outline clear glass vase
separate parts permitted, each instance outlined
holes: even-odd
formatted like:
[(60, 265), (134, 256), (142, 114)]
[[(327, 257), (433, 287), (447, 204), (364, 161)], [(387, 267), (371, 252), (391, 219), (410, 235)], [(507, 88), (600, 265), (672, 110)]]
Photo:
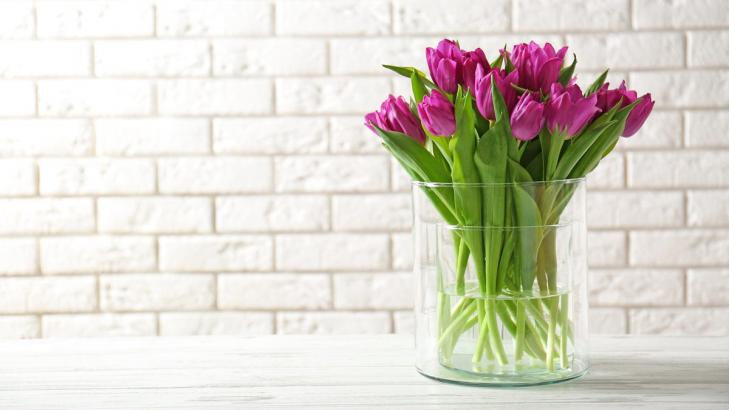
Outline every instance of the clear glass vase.
[[(494, 184), (449, 184), (413, 183), (415, 270), (417, 285), (415, 308), (416, 334), (416, 367), (423, 375), (440, 380), (465, 384), (515, 386), (543, 384), (572, 379), (585, 373), (589, 367), (587, 341), (587, 276), (584, 178), (560, 181)], [(453, 213), (443, 209), (444, 203), (470, 208), (469, 217), (457, 209)]]

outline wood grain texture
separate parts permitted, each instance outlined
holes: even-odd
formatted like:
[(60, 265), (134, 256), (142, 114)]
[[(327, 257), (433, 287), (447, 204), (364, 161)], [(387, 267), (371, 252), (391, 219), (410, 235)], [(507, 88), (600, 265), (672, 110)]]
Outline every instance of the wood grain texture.
[(592, 370), (588, 375), (575, 381), (549, 386), (509, 389), (467, 387), (439, 383), (418, 375), (413, 366), (412, 338), (394, 335), (376, 336), (304, 336), (145, 338), (123, 339), (55, 339), (1, 342), (0, 350), (0, 409), (229, 409), (252, 408), (373, 408), (418, 409), (546, 408), (579, 409), (588, 408), (729, 409), (729, 338), (603, 337), (592, 341)]

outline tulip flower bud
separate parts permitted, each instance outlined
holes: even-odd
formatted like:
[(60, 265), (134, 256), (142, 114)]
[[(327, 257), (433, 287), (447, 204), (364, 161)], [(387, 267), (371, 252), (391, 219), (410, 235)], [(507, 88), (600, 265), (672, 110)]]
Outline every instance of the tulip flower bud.
[(450, 101), (439, 92), (434, 89), (429, 96), (425, 96), (417, 108), (421, 120), (426, 129), (432, 134), (436, 136), (450, 136), (455, 132), (456, 128), (454, 108)]
[(548, 128), (551, 132), (564, 132), (567, 139), (578, 134), (600, 109), (596, 105), (597, 101), (597, 97), (594, 93), (588, 97), (584, 97), (578, 85), (571, 85), (565, 88), (558, 83), (554, 83), (551, 88), (551, 94), (544, 111)]
[(540, 103), (538, 98), (531, 93), (524, 93), (515, 107), (510, 119), (512, 134), (518, 139), (522, 141), (527, 141), (532, 139), (537, 136), (544, 123), (544, 105)]
[(494, 69), (487, 73), (483, 70), (479, 68), (477, 72), (478, 79), (475, 86), (475, 95), (477, 108), (483, 117), (490, 120), (496, 120), (495, 115), (491, 90), (491, 82), (493, 78), (496, 83), (496, 85), (503, 97), (507, 108), (511, 112), (515, 105), (517, 100), (516, 90), (512, 85), (518, 82), (518, 74), (515, 70), (508, 74), (504, 70)]
[(480, 69), (487, 74), (490, 69), (490, 65), (483, 51), (479, 47), (476, 50), (464, 53), (462, 62), (463, 70), (462, 68), (463, 86), (473, 95), (475, 92), (475, 84), (477, 80), (477, 71)]
[(380, 110), (369, 113), (365, 117), (365, 125), (374, 132), (373, 124), (382, 130), (399, 132), (407, 135), (422, 144), (426, 141), (426, 137), (417, 118), (412, 114), (406, 101), (401, 97), (394, 98), (391, 94), (381, 105)]
[(641, 127), (651, 112), (655, 103), (651, 98), (650, 92), (642, 96), (640, 101), (631, 111), (626, 120), (625, 127), (622, 136), (625, 137), (629, 137), (635, 134)]
[(462, 68), (463, 53), (456, 42), (445, 39), (440, 41), (436, 49), (430, 48), (426, 48), (426, 58), (431, 76), (436, 85), (448, 93), (456, 93), (458, 84), (462, 83)]
[(515, 67), (515, 70), (519, 72), (519, 86), (526, 89), (536, 91), (540, 91), (544, 94), (548, 93), (552, 84), (558, 80), (559, 74), (565, 55), (567, 51), (567, 47), (563, 47), (559, 51), (555, 51), (552, 45), (547, 42), (543, 48), (533, 41), (528, 44), (521, 44), (514, 46), (510, 58)]

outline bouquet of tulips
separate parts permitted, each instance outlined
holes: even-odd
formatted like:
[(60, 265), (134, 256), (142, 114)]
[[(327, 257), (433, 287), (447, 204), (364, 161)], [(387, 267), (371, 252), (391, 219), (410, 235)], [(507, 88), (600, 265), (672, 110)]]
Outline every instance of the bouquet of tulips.
[[(572, 194), (570, 187), (556, 182), (586, 177), (615, 146), (620, 138), (633, 136), (646, 120), (654, 105), (649, 93), (640, 97), (623, 83), (617, 88), (609, 88), (606, 69), (584, 92), (575, 82), (576, 57), (565, 64), (566, 46), (556, 51), (551, 44), (518, 44), (509, 51), (503, 48), (491, 63), (482, 50), (464, 51), (456, 41), (442, 40), (435, 49), (427, 48), (426, 55), (430, 76), (413, 67), (383, 66), (410, 79), (413, 95), (409, 102), (402, 97), (389, 96), (377, 111), (365, 115), (365, 125), (382, 138), (382, 143), (413, 179), (436, 187), (425, 192), (446, 225), (465, 227), (549, 227), (557, 223)], [(546, 228), (539, 230), (526, 229), (509, 234), (496, 230), (457, 230), (453, 241), (457, 264), (454, 291), (456, 295), (478, 294), (482, 296), (544, 294), (556, 292), (556, 256), (554, 231)], [(555, 353), (565, 363), (569, 325), (558, 303), (516, 305), (513, 311), (471, 298), (464, 298), (454, 308), (447, 303), (439, 313), (439, 343), (442, 354), (448, 356), (461, 333), (477, 325), (480, 330), (473, 361), (480, 361), (484, 351), (503, 365), (508, 361), (496, 324), (497, 314), (508, 331), (514, 332), (517, 358), (526, 353), (552, 368)], [(518, 184), (542, 180), (544, 189), (536, 194), (524, 191)], [(471, 284), (464, 279), (468, 264), (474, 268), (477, 280)], [(561, 341), (554, 333), (558, 325), (563, 327)]]

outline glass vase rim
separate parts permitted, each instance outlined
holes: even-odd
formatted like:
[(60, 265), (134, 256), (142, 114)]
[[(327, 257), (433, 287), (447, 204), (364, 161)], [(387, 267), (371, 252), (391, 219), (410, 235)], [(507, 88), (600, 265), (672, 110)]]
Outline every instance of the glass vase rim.
[(524, 186), (537, 185), (560, 184), (564, 185), (585, 183), (586, 177), (580, 177), (578, 178), (571, 178), (555, 180), (547, 180), (519, 182), (491, 182), (487, 183), (479, 182), (437, 182), (415, 181), (410, 181), (413, 186), (430, 188), (449, 187), (453, 187), (457, 186), (462, 187), (485, 187), (508, 186)]
[(494, 230), (506, 231), (524, 229), (551, 228), (566, 228), (576, 223), (575, 221), (569, 221), (571, 222), (553, 224), (533, 225), (510, 225), (506, 226), (484, 225), (456, 225), (444, 223), (436, 223), (436, 229), (447, 229), (451, 231), (496, 231)]

